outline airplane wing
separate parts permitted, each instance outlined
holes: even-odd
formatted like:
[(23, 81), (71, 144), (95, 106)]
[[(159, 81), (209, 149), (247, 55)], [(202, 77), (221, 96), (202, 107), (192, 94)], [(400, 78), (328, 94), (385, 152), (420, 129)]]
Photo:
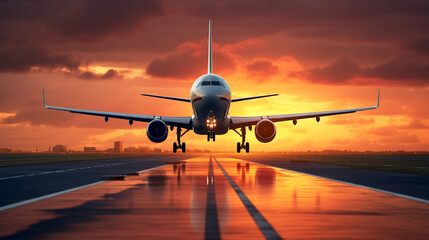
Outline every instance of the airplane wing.
[(242, 98), (232, 99), (231, 102), (235, 102), (249, 100), (268, 97), (274, 96), (278, 96), (278, 94), (271, 94), (269, 95), (257, 96)]
[(175, 97), (163, 96), (158, 95), (144, 94), (140, 94), (143, 96), (158, 98), (166, 99), (171, 100), (180, 101), (187, 102), (191, 102), (191, 100), (189, 99)]
[(192, 129), (191, 117), (165, 117), (161, 116), (145, 115), (129, 114), (121, 113), (107, 112), (87, 110), (50, 106), (46, 105), (45, 100), (45, 95), (43, 89), (43, 102), (44, 108), (49, 109), (55, 110), (66, 111), (73, 113), (91, 115), (104, 117), (106, 122), (107, 122), (109, 118), (115, 118), (129, 120), (130, 125), (135, 121), (145, 122), (149, 122), (155, 119), (159, 119), (163, 121), (168, 125), (173, 126), (180, 127), (188, 129)]
[(360, 111), (370, 110), (379, 108), (380, 89), (378, 92), (377, 105), (372, 107), (359, 108), (351, 109), (340, 110), (330, 111), (315, 112), (303, 113), (293, 114), (273, 115), (267, 116), (245, 117), (231, 117), (230, 129), (232, 129), (249, 126), (257, 124), (260, 120), (264, 119), (268, 119), (273, 122), (288, 121), (295, 121), (299, 119), (314, 118), (318, 121), (320, 120), (320, 117), (343, 114), (352, 113)]

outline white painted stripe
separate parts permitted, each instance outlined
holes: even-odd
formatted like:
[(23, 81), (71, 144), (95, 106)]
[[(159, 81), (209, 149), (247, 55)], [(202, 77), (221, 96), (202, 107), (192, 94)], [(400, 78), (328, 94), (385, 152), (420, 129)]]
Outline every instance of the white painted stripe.
[(74, 188), (46, 195), (27, 200), (3, 206), (4, 207), (0, 207), (0, 212), (5, 210), (13, 208), (27, 204), (39, 201), (45, 199), (57, 196), (63, 194), (78, 190), (96, 185), (102, 183), (107, 182), (105, 181), (101, 181), (97, 182), (89, 184)]
[[(78, 190), (89, 187), (106, 182), (108, 181), (97, 181), (99, 182), (92, 183), (85, 185), (73, 188), (50, 194), (23, 201), (7, 205), (0, 207), (0, 212), (9, 209), (36, 202), (42, 200), (60, 195)], [(139, 173), (155, 169), (163, 166), (165, 165), (163, 165), (155, 167), (138, 171)]]
[(150, 168), (148, 169), (142, 170), (137, 172), (140, 173), (151, 170), (165, 166), (165, 164), (160, 166)]
[[(420, 202), (429, 204), (429, 200), (419, 198), (406, 195), (398, 193), (392, 192), (371, 187), (353, 183), (348, 182), (340, 180), (330, 178), (311, 174), (303, 172), (273, 166), (256, 162), (251, 162), (258, 164), (274, 168), (293, 172), (307, 175), (324, 179), (338, 182), (346, 184), (363, 188), (379, 192), (396, 196)], [(241, 160), (243, 159), (238, 159)]]
[(16, 176), (12, 176), (8, 177), (0, 178), (0, 180), (11, 179), (23, 177), (26, 175), (18, 175)]

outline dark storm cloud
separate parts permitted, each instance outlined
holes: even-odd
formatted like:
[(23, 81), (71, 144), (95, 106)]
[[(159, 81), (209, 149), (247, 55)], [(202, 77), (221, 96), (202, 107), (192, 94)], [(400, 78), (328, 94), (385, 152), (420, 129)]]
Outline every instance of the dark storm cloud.
[(393, 60), (378, 65), (373, 67), (367, 68), (363, 68), (360, 75), (364, 77), (373, 78), (378, 78), (390, 80), (408, 80), (406, 79), (418, 80), (422, 84), (429, 84), (429, 64), (410, 62), (401, 62)]
[[(164, 78), (187, 79), (194, 78), (206, 73), (207, 69), (207, 53), (200, 51), (205, 48), (205, 44), (185, 43), (177, 48), (175, 51), (164, 56), (157, 58), (150, 63), (146, 69), (146, 73), (152, 76)], [(233, 58), (222, 52), (214, 50), (213, 55), (214, 62), (213, 67), (217, 73), (227, 72), (235, 69), (236, 64)]]
[(294, 31), (302, 33), (301, 37), (326, 37), (330, 39), (340, 39), (373, 40), (388, 39), (393, 36), (407, 36), (403, 33), (411, 34), (424, 33), (427, 26), (427, 20), (429, 6), (428, 2), (423, 0), (411, 1), (393, 1), (385, 0), (375, 1), (369, 0), (353, 1), (333, 0), (321, 1), (317, 0), (273, 1), (260, 1), (256, 0), (250, 1), (199, 1), (190, 11), (191, 13), (204, 18), (211, 17), (217, 21), (226, 22), (235, 26), (240, 25), (240, 27), (233, 30), (239, 33), (256, 36), (282, 31)]
[(53, 53), (46, 49), (42, 47), (36, 46), (19, 46), (15, 47), (4, 48), (0, 47), (0, 54), (1, 58), (0, 65), (0, 72), (22, 72), (29, 71), (32, 67), (36, 67), (46, 69), (65, 68), (69, 70), (76, 70), (80, 66), (80, 62), (75, 59), (71, 56), (67, 54)]
[(325, 84), (345, 84), (349, 83), (360, 84), (364, 82), (354, 82), (350, 80), (358, 78), (375, 79), (380, 79), (392, 83), (410, 85), (429, 85), (429, 64), (413, 62), (402, 62), (398, 60), (392, 60), (369, 67), (362, 67), (357, 61), (344, 57), (343, 57), (336, 60), (330, 64), (323, 67), (314, 67), (300, 73), (297, 73), (298, 76), (302, 76), (311, 82)]
[(339, 83), (355, 78), (360, 71), (360, 67), (357, 62), (351, 59), (343, 57), (324, 67), (318, 67), (310, 68), (307, 73), (307, 79), (312, 82), (329, 83)]
[[(429, 38), (421, 38), (419, 39), (411, 40), (404, 45), (404, 48), (415, 52), (418, 53), (420, 53), (424, 55), (429, 56)], [(428, 28), (429, 26), (429, 25), (427, 26)]]
[(245, 66), (246, 70), (251, 73), (260, 75), (269, 76), (277, 74), (279, 71), (279, 70), (278, 66), (274, 65), (272, 61), (265, 59), (258, 59)]
[(102, 39), (113, 34), (118, 34), (130, 32), (137, 28), (144, 20), (158, 16), (161, 16), (163, 12), (161, 3), (157, 0), (147, 0), (143, 1), (137, 0), (128, 0), (124, 1), (110, 0), (92, 0), (82, 2), (82, 4), (69, 13), (57, 17), (55, 22), (51, 25), (62, 38), (84, 41), (90, 41)]
[(122, 75), (116, 70), (112, 69), (110, 69), (103, 74), (97, 74), (93, 72), (89, 71), (84, 71), (79, 74), (79, 78), (86, 80), (99, 80), (118, 79), (122, 79)]
[[(65, 68), (71, 70), (95, 63), (120, 63), (124, 66), (146, 66), (155, 53), (161, 56), (150, 62), (146, 72), (151, 75), (168, 78), (189, 78), (206, 72), (205, 45), (200, 46), (203, 53), (170, 51), (187, 40), (198, 41), (206, 37), (207, 19), (214, 19), (214, 41), (222, 46), (257, 39), (270, 39), (270, 44), (232, 52), (215, 52), (215, 72), (235, 68), (231, 54), (247, 57), (245, 63), (255, 59), (270, 59), (286, 56), (294, 57), (305, 67), (309, 67), (307, 77), (318, 77), (320, 82), (342, 84), (349, 84), (354, 77), (380, 78), (399, 81), (407, 75), (420, 82), (427, 78), (424, 70), (428, 55), (427, 21), (429, 14), (429, 2), (424, 0), (399, 1), (381, 0), (377, 1), (367, 0), (354, 1), (328, 0), (258, 1), (254, 0), (202, 1), (149, 0), (145, 1), (129, 0), (124, 1), (102, 0), (56, 1), (52, 0), (38, 1), (0, 1), (0, 22), (2, 29), (0, 33), (1, 72), (24, 72), (34, 67), (45, 69)], [(118, 74), (113, 72), (103, 77), (90, 72), (79, 72), (74, 75), (86, 79), (114, 79)], [(250, 72), (255, 71), (271, 73), (277, 71), (266, 64), (266, 70), (257, 62), (244, 66)], [(390, 60), (403, 53), (408, 53), (408, 63)], [(403, 69), (396, 72), (394, 68)]]
[[(73, 41), (77, 44), (85, 44), (91, 49), (90, 42), (98, 41), (111, 37), (122, 37), (132, 32), (146, 20), (163, 14), (162, 4), (156, 0), (139, 1), (135, 0), (116, 1), (110, 0), (103, 1), (99, 0), (77, 1), (18, 1), (1, 1), (0, 6), (1, 11), (0, 18), (0, 25), (2, 29), (0, 33), (0, 51), (1, 57), (0, 72), (23, 72), (28, 71), (34, 67), (51, 70), (59, 68), (64, 68), (72, 71), (78, 69), (82, 64), (78, 59), (76, 52), (69, 51), (77, 48), (73, 45)], [(99, 79), (106, 79), (113, 77), (111, 72)]]

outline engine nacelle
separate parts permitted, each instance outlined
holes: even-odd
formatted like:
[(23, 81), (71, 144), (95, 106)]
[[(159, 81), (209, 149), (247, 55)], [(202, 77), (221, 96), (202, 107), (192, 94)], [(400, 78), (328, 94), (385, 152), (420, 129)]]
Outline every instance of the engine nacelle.
[(258, 141), (265, 143), (270, 142), (275, 138), (276, 134), (276, 128), (275, 124), (271, 121), (267, 119), (262, 119), (256, 124), (255, 131), (255, 135)]
[(157, 119), (154, 119), (156, 120), (152, 120), (148, 125), (147, 130), (147, 135), (150, 141), (151, 140), (152, 142), (159, 143), (165, 141), (168, 135), (168, 128), (165, 122), (161, 120)]

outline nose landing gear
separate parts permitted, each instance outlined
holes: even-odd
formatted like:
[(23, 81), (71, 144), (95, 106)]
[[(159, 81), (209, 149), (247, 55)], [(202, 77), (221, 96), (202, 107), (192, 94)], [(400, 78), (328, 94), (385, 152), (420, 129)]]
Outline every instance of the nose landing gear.
[(241, 151), (241, 149), (245, 149), (246, 153), (249, 153), (249, 142), (245, 142), (246, 131), (245, 127), (242, 127), (241, 130), (241, 134), (235, 129), (233, 129), (234, 131), (242, 137), (242, 142), (237, 142), (237, 153), (240, 153)]
[(207, 141), (211, 141), (209, 140), (212, 139), (214, 143), (215, 139), (215, 132), (213, 131), (209, 131), (207, 134)]
[(190, 129), (187, 129), (182, 135), (181, 131), (181, 127), (177, 127), (177, 144), (175, 141), (173, 144), (173, 152), (176, 153), (178, 149), (181, 149), (183, 154), (184, 153), (186, 152), (186, 144), (184, 141), (182, 144), (180, 138), (186, 134)]

